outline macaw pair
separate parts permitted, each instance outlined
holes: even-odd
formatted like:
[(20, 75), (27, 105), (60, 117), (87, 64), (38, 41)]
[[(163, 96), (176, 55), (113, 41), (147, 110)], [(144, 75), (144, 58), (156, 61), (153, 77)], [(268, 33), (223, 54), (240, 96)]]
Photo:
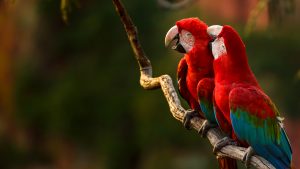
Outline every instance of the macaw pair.
[[(190, 119), (196, 115), (205, 117), (208, 122), (202, 127), (201, 131), (204, 135), (207, 130), (216, 123), (227, 136), (214, 146), (216, 152), (226, 145), (231, 144), (237, 144), (248, 148), (244, 160), (248, 167), (251, 156), (255, 153), (263, 157), (271, 163), (276, 169), (284, 169), (291, 168), (292, 152), (289, 141), (283, 126), (283, 119), (276, 107), (269, 97), (263, 92), (258, 83), (248, 64), (245, 46), (238, 34), (232, 27), (216, 25), (208, 27), (205, 23), (196, 18), (187, 18), (177, 22), (175, 26), (170, 29), (165, 38), (165, 43), (167, 46), (172, 43), (172, 48), (180, 52), (185, 54), (181, 60), (178, 67), (178, 81), (180, 93), (194, 111), (189, 111), (186, 116), (184, 122), (185, 126), (188, 127)], [(235, 160), (227, 158), (222, 158), (218, 160), (221, 168), (235, 169), (237, 166)]]

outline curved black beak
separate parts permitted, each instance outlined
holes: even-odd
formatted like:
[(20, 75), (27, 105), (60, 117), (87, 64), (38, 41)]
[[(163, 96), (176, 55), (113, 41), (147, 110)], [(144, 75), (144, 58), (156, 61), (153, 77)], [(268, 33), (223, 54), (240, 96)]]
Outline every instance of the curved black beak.
[(177, 26), (176, 25), (172, 27), (167, 33), (165, 39), (165, 45), (166, 47), (171, 46), (172, 49), (177, 51), (181, 53), (186, 53), (185, 49), (183, 47), (180, 43), (180, 38)]
[(212, 43), (213, 43), (215, 39), (213, 38), (214, 39), (210, 40), (208, 45), (209, 47), (210, 52), (212, 49)]
[(173, 47), (172, 45), (172, 49), (177, 51), (181, 53), (186, 53), (185, 49), (183, 47), (180, 42), (180, 37), (178, 33), (174, 38), (173, 41), (177, 40), (176, 41), (176, 43)]

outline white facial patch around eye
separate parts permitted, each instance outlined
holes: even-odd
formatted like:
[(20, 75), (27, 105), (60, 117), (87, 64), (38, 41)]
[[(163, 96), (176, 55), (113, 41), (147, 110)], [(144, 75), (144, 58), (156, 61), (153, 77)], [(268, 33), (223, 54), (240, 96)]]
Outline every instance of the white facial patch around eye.
[(225, 46), (223, 37), (219, 38), (216, 38), (212, 43), (212, 53), (214, 58), (216, 59), (220, 56), (227, 53), (226, 48)]
[(179, 33), (180, 39), (180, 43), (183, 47), (187, 53), (192, 50), (193, 47), (195, 42), (194, 36), (189, 32), (185, 30), (182, 30), (180, 34)]

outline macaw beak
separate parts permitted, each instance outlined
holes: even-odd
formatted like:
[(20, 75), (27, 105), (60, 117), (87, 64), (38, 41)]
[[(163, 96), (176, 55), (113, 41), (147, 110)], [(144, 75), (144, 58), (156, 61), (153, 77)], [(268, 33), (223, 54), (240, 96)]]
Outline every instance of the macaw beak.
[(209, 42), (209, 49), (212, 50), (212, 44), (217, 37), (218, 37), (221, 32), (223, 28), (223, 26), (217, 25), (213, 25), (209, 27), (208, 26), (207, 31), (208, 35), (213, 39)]
[(165, 47), (168, 47), (172, 41), (173, 42), (175, 40), (180, 40), (176, 38), (178, 37), (176, 36), (179, 36), (178, 28), (176, 25), (172, 27), (167, 33), (165, 37)]
[(185, 49), (183, 47), (180, 43), (180, 38), (178, 30), (178, 28), (176, 25), (172, 27), (167, 33), (165, 37), (165, 47), (167, 47), (171, 45), (173, 46), (171, 48), (181, 53), (186, 53)]
[(223, 26), (217, 25), (213, 25), (207, 28), (207, 30), (208, 35), (213, 39), (213, 40), (217, 38), (221, 32), (223, 28)]

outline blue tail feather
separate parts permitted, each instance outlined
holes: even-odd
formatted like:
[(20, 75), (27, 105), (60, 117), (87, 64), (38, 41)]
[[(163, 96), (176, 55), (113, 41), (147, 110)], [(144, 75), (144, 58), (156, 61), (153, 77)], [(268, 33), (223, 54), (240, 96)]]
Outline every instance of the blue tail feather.
[(281, 129), (280, 143), (278, 144), (274, 143), (266, 145), (258, 145), (256, 144), (252, 145), (257, 154), (263, 157), (271, 163), (277, 169), (287, 169), (291, 167), (292, 153), (289, 142), (283, 129)]
[(266, 122), (261, 126), (256, 126), (248, 122), (247, 118), (247, 114), (242, 112), (239, 116), (234, 115), (236, 114), (231, 113), (231, 120), (234, 131), (238, 138), (244, 141), (248, 142), (249, 145), (253, 147), (253, 148), (257, 154), (263, 157), (271, 163), (277, 169), (286, 169), (291, 168), (292, 152), (290, 144), (286, 134), (283, 128), (280, 128), (280, 134), (279, 138), (276, 138), (276, 135), (270, 138), (265, 131), (268, 127)]

